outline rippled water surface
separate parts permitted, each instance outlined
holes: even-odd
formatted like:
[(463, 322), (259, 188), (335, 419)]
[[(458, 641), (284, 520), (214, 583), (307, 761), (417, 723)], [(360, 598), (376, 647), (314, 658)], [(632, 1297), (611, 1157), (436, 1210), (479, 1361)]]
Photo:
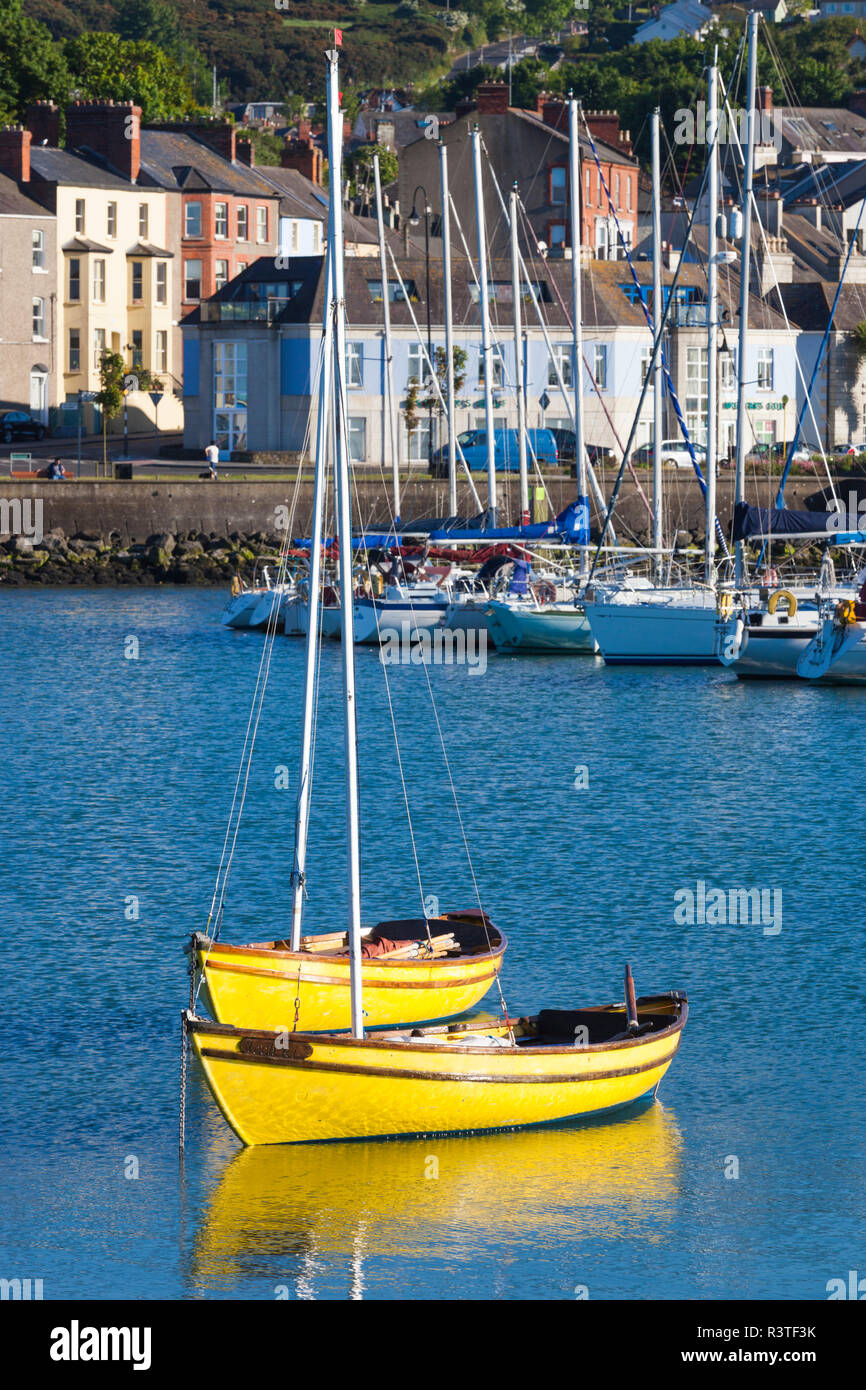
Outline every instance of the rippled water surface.
[[(613, 1123), (439, 1140), (241, 1150), (192, 1066), (189, 1083), (186, 1163), (177, 1164), (179, 1012), (187, 997), (183, 939), (205, 924), (263, 639), (219, 627), (222, 592), (123, 591), (2, 593), (3, 842), (0, 911), (4, 1037), (0, 1139), (0, 1275), (43, 1279), (45, 1297), (504, 1297), (566, 1297), (825, 1298), (827, 1281), (862, 1265), (862, 901), (863, 692), (780, 684), (740, 685), (724, 670), (610, 670), (593, 658), (491, 657), (484, 675), (437, 667), (429, 671), (484, 905), (510, 936), (503, 985), (513, 1012), (621, 999), (623, 962), (631, 961), (639, 992), (686, 989), (692, 1009), (682, 1046), (654, 1104)], [(285, 933), (303, 645), (277, 639), (232, 877), (225, 935), (241, 941)], [(418, 913), (418, 892), (380, 664), (373, 650), (358, 651), (365, 920)], [(473, 892), (422, 669), (391, 668), (393, 698), (424, 888), (452, 907), (473, 903)], [(338, 647), (324, 652), (310, 865), (308, 925), (342, 925), (344, 873)], [(781, 932), (752, 925), (678, 925), (675, 893), (697, 885), (782, 889)], [(427, 1178), (429, 1154), (438, 1157), (439, 1179)], [(285, 764), (293, 787), (275, 786)]]

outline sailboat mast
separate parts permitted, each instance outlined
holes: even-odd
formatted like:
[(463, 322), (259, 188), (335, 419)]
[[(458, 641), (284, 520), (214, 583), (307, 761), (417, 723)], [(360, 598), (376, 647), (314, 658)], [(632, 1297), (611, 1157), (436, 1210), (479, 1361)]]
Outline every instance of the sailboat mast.
[(348, 926), (351, 972), (351, 1021), (353, 1038), (364, 1037), (361, 970), (359, 806), (355, 677), (354, 658), (352, 544), (345, 353), (346, 349), (343, 221), (340, 195), (342, 163), (342, 118), (339, 106), (338, 51), (330, 50), (328, 57), (328, 143), (331, 193), (329, 204), (329, 242), (333, 255), (333, 296), (334, 334), (333, 341), (335, 436), (335, 469), (340, 590), (346, 787), (348, 880), (349, 898)]
[(394, 523), (395, 527), (399, 525), (401, 513), (399, 458), (394, 420), (393, 364), (389, 294), (379, 156), (374, 154), (374, 176), (380, 267), (382, 283), (385, 366), (384, 377), (385, 409), (387, 428), (387, 448), (391, 455)]
[(319, 387), (315, 472), (306, 633), (303, 721), (295, 828), (295, 847), (292, 877), (291, 930), (290, 942), (292, 951), (299, 950), (305, 895), (306, 860), (311, 791), (312, 737), (314, 714), (316, 672), (319, 643), (319, 621), (324, 484), (330, 432), (331, 382), (333, 351), (332, 281), (333, 259), (332, 243), (329, 238), (325, 266), (325, 300), (323, 330), (323, 351)]
[[(744, 501), (745, 485), (746, 421), (746, 358), (748, 342), (748, 320), (751, 244), (752, 197), (754, 175), (756, 66), (757, 62), (757, 12), (753, 11), (748, 18), (749, 32), (747, 106), (747, 144), (745, 160), (742, 252), (740, 264), (740, 322), (739, 326), (735, 501)], [(738, 585), (744, 581), (744, 542), (736, 541), (735, 554), (735, 577)]]
[(518, 457), (519, 461), (520, 525), (529, 524), (529, 504), (526, 435), (526, 405), (524, 384), (521, 305), (521, 283), (519, 261), (518, 230), (518, 193), (516, 187), (510, 192), (510, 238), (513, 315), (513, 330), (518, 420)]
[(446, 397), (448, 448), (449, 516), (456, 516), (457, 510), (455, 403), (454, 398), (453, 323), (451, 276), (450, 198), (449, 189), (447, 151), (444, 142), (439, 141), (440, 197), (442, 210), (443, 284), (445, 329), (446, 375)]
[(484, 371), (485, 423), (487, 443), (488, 505), (487, 524), (494, 528), (497, 522), (496, 470), (492, 383), (492, 354), (488, 286), (486, 232), (482, 179), (480, 144), (480, 133), (477, 126), (472, 133), (472, 142), (479, 270), (479, 282), (482, 331), (482, 360)]
[[(569, 187), (572, 263), (571, 272), (573, 340), (572, 347), (572, 383), (574, 394), (574, 410), (573, 415), (576, 453), (578, 506), (588, 510), (587, 482), (582, 383), (583, 376), (581, 249), (582, 249), (581, 204), (581, 174), (578, 123), (578, 102), (572, 97), (569, 102)], [(582, 579), (587, 578), (589, 563), (588, 547), (581, 546), (579, 572)]]
[(715, 532), (718, 443), (718, 220), (719, 186), (718, 115), (718, 74), (716, 50), (709, 76), (707, 135), (709, 146), (708, 209), (708, 243), (707, 370), (708, 374), (706, 452), (707, 483), (706, 506), (706, 583), (714, 584), (716, 539)]
[[(664, 383), (662, 353), (660, 349), (656, 356), (653, 372), (653, 530), (654, 570), (656, 582), (660, 583), (663, 576), (663, 558), (662, 554), (663, 534), (662, 518), (663, 502), (662, 454), (663, 422), (663, 393)], [(664, 316), (662, 280), (660, 124), (659, 107), (651, 115), (652, 181), (653, 305), (652, 319), (654, 340), (658, 338)]]

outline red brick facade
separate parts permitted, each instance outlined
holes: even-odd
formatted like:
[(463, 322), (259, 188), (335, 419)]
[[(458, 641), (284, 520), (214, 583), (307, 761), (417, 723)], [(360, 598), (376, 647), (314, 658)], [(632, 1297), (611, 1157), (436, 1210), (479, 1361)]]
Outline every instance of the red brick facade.
[[(181, 198), (182, 302), (185, 311), (200, 299), (208, 298), (220, 287), (217, 281), (218, 262), (226, 262), (225, 277), (228, 281), (260, 256), (275, 255), (278, 244), (278, 199), (265, 196), (196, 191), (183, 193)], [(202, 263), (198, 295), (194, 290), (191, 261)], [(260, 233), (260, 209), (264, 209), (266, 216), (265, 236)], [(226, 235), (218, 235), (217, 226), (225, 227)], [(195, 234), (200, 217), (200, 235)], [(244, 209), (246, 213), (245, 237), (243, 214)], [(197, 204), (200, 214), (194, 210)]]

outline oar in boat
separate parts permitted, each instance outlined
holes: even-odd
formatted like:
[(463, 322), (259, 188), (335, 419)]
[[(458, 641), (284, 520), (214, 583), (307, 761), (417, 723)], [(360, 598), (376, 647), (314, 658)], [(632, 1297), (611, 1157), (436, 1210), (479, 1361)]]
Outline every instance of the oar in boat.
[(629, 1032), (634, 1032), (638, 1029), (639, 1025), (634, 982), (630, 965), (626, 962), (625, 971), (626, 1011)]

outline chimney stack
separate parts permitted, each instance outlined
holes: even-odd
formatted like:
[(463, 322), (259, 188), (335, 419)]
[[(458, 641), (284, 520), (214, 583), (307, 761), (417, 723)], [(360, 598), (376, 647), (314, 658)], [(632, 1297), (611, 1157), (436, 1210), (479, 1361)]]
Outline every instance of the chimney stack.
[(586, 122), (594, 138), (612, 147), (630, 155), (632, 151), (632, 146), (629, 132), (624, 133), (620, 132), (620, 118), (618, 113), (610, 110), (592, 112), (588, 111), (584, 113)]
[(78, 101), (66, 109), (66, 147), (70, 150), (86, 149), (98, 155), (123, 177), (136, 183), (140, 168), (140, 148), (141, 108), (129, 102)]
[(760, 86), (756, 88), (756, 104), (759, 111), (769, 113), (773, 111), (773, 95), (771, 86)]
[(248, 167), (255, 168), (255, 149), (252, 140), (239, 139), (236, 144), (237, 160)]
[(31, 132), (22, 126), (5, 126), (0, 131), (0, 170), (11, 178), (19, 182), (30, 182), (30, 158)]
[(761, 188), (757, 190), (757, 201), (760, 219), (765, 231), (769, 237), (782, 237), (783, 213), (782, 199), (777, 189)]
[(802, 217), (818, 230), (822, 228), (822, 207), (817, 198), (802, 198), (789, 206), (789, 213)]
[(504, 83), (487, 82), (480, 84), (477, 90), (477, 108), (479, 115), (505, 114), (508, 109), (508, 86)]
[(548, 96), (542, 104), (541, 117), (545, 124), (555, 129), (568, 132), (569, 127), (569, 109), (567, 104), (560, 99)]
[(288, 140), (281, 153), (281, 167), (297, 170), (314, 183), (321, 185), (322, 181), (323, 161), (322, 151), (312, 141), (310, 136), (305, 140)]
[(31, 133), (33, 145), (59, 146), (60, 111), (57, 105), (49, 101), (37, 101), (29, 105), (25, 114), (25, 124)]

